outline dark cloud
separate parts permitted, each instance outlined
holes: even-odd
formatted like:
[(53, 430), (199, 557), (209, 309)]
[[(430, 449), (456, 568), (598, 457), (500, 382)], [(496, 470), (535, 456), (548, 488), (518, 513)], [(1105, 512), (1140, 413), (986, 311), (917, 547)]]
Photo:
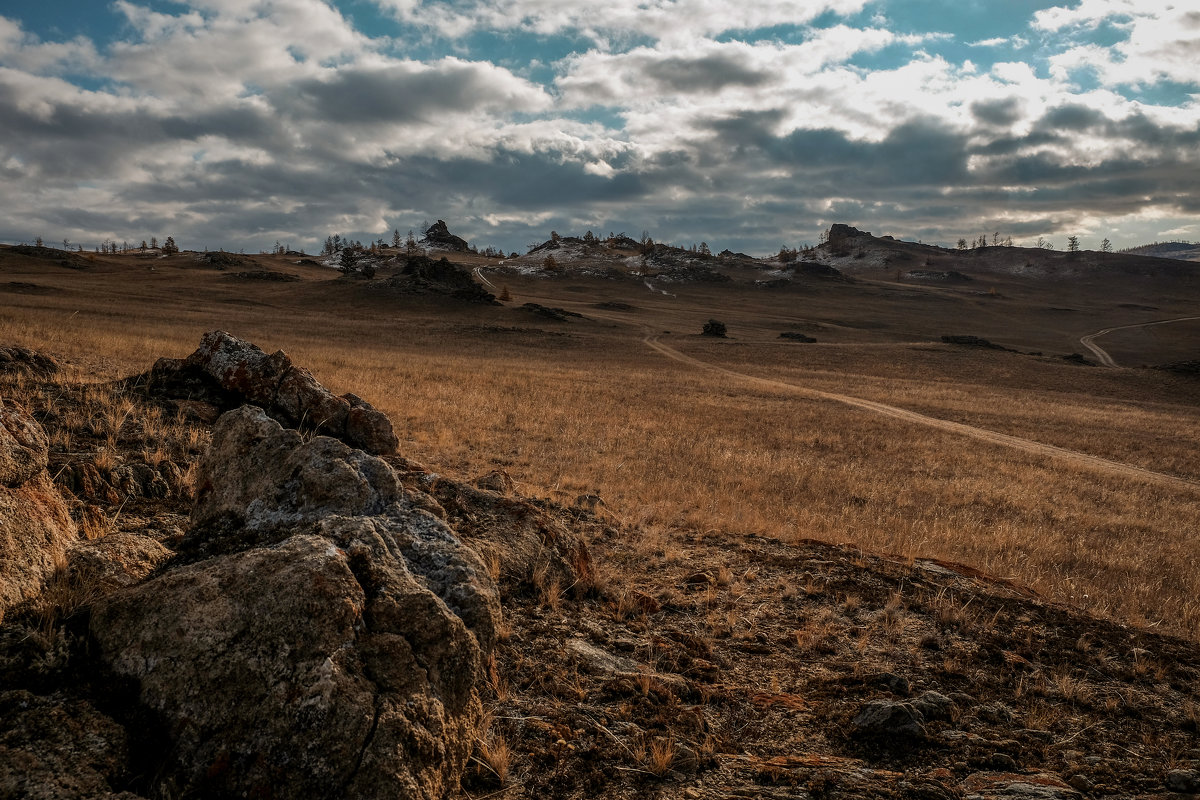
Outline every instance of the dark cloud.
[(658, 84), (659, 88), (681, 92), (715, 92), (730, 86), (755, 87), (766, 83), (773, 78), (769, 73), (747, 67), (738, 58), (726, 53), (713, 53), (700, 58), (669, 57), (653, 61), (646, 66), (643, 73), (648, 79)]
[[(436, 69), (415, 68), (408, 65), (368, 69), (342, 68), (325, 80), (301, 80), (273, 99), (281, 110), (292, 115), (335, 121), (347, 124), (381, 122), (412, 122), (429, 121), (439, 114), (470, 111), (483, 107), (495, 107), (513, 103), (516, 80), (504, 81), (494, 72), (473, 64), (451, 63)], [(520, 92), (528, 96), (531, 91)]]
[(1021, 115), (1020, 103), (1015, 97), (995, 100), (975, 102), (971, 104), (970, 109), (976, 120), (986, 124), (1001, 127), (1010, 126), (1020, 119)]

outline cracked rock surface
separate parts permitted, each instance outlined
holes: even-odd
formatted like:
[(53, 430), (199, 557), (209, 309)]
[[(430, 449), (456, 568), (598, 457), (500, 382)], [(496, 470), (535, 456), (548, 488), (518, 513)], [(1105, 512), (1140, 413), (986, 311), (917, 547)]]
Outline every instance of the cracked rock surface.
[(202, 464), (192, 527), (171, 566), (138, 586), (111, 594), (97, 605), (90, 625), (104, 660), (117, 675), (138, 680), (141, 703), (161, 717), (171, 744), (159, 790), (214, 796), (339, 797), (438, 797), (456, 784), (470, 754), (481, 711), (478, 689), (482, 662), (493, 646), (499, 609), (495, 587), (473, 552), (461, 545), (446, 525), (410, 501), (388, 464), (325, 436), (305, 441), (296, 431), (286, 430), (258, 408), (247, 406), (224, 415), (214, 429), (212, 449)]

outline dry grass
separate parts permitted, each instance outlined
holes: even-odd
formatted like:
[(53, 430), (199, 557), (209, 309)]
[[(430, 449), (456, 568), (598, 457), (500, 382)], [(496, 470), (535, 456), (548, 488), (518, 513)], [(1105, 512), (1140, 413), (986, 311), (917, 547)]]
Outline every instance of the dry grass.
[[(264, 287), (261, 305), (238, 306), (216, 278), (208, 305), (177, 299), (183, 293), (160, 282), (121, 312), (82, 309), (62, 298), (24, 298), (0, 324), (0, 338), (65, 355), (81, 370), (109, 378), (145, 370), (157, 357), (190, 353), (205, 328), (224, 327), (269, 349), (282, 348), (335, 392), (355, 391), (389, 414), (397, 426), (405, 454), (446, 472), (475, 476), (502, 466), (528, 495), (603, 496), (605, 514), (644, 532), (632, 545), (652, 558), (678, 558), (663, 531), (747, 531), (794, 541), (811, 538), (856, 544), (865, 550), (960, 561), (1103, 615), (1200, 639), (1200, 574), (1195, 569), (1200, 490), (1139, 481), (926, 428), (669, 361), (643, 346), (637, 328), (577, 323), (571, 337), (495, 333), (480, 326), (511, 309), (420, 316), (399, 323), (394, 312), (335, 302), (288, 307), (276, 287)], [(672, 344), (736, 370), (877, 400), (1174, 474), (1199, 477), (1200, 410), (1177, 396), (1155, 403), (1152, 376), (1080, 368), (1034, 360), (933, 348), (852, 346), (802, 349), (749, 344), (723, 346), (675, 336)], [(130, 422), (118, 401), (96, 420), (114, 437)], [(543, 583), (543, 604), (555, 608), (563, 592)], [(302, 311), (310, 325), (289, 324)], [(627, 600), (618, 615), (636, 613)], [(962, 614), (947, 602), (944, 615)]]

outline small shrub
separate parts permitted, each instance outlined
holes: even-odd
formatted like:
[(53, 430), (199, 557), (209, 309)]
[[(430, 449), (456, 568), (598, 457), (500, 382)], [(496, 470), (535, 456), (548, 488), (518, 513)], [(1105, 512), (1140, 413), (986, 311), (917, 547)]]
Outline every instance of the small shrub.
[(727, 328), (724, 323), (710, 318), (704, 325), (702, 331), (702, 335), (723, 338), (727, 337)]

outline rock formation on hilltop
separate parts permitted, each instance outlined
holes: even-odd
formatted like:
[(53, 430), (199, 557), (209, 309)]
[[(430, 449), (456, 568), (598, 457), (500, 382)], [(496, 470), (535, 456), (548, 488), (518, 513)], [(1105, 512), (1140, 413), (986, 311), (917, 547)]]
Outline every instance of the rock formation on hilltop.
[(440, 219), (427, 229), (420, 241), (424, 245), (432, 249), (447, 250), (455, 252), (468, 252), (470, 247), (467, 241), (455, 235), (451, 234), (446, 223)]

